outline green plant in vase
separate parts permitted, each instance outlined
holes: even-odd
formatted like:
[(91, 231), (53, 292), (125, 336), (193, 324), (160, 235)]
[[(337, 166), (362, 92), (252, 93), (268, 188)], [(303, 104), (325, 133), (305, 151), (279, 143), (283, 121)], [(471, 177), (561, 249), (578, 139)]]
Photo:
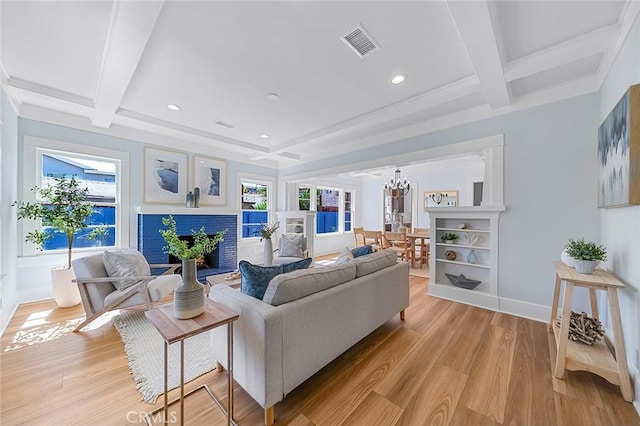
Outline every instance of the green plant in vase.
[(182, 260), (182, 274), (183, 282), (174, 292), (174, 316), (179, 319), (187, 319), (196, 317), (204, 312), (204, 286), (197, 281), (197, 262), (206, 255), (214, 251), (219, 243), (224, 241), (223, 237), (227, 230), (220, 231), (212, 236), (208, 236), (203, 226), (199, 231), (192, 230), (193, 242), (190, 247), (188, 241), (180, 238), (177, 232), (176, 220), (171, 215), (162, 219), (162, 224), (168, 228), (159, 230), (167, 245), (162, 250)]
[(592, 274), (599, 261), (606, 261), (607, 257), (606, 251), (606, 247), (597, 244), (593, 242), (586, 242), (583, 237), (577, 240), (569, 239), (568, 243), (565, 245), (566, 253), (574, 260), (576, 272), (577, 271), (584, 274)]
[(458, 235), (454, 233), (444, 233), (441, 237), (441, 241), (444, 243), (449, 243), (449, 244), (453, 243), (458, 239)]

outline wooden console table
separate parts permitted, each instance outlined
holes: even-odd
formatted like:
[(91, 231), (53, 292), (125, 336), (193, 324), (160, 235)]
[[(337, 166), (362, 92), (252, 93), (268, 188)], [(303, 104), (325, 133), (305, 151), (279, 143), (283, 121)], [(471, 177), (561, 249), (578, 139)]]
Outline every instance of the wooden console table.
[[(160, 411), (164, 410), (164, 421), (168, 423), (168, 406), (179, 400), (181, 413), (180, 424), (184, 425), (184, 398), (203, 388), (227, 417), (227, 425), (237, 425), (233, 418), (234, 405), (233, 390), (233, 322), (239, 318), (238, 314), (228, 308), (205, 297), (205, 309), (204, 313), (194, 318), (185, 320), (177, 319), (173, 316), (173, 303), (167, 303), (144, 313), (164, 339), (164, 405), (148, 414), (146, 418), (147, 424), (151, 424), (151, 416)], [(221, 401), (215, 396), (208, 386), (204, 384), (184, 395), (184, 339), (215, 328), (227, 324), (227, 353), (229, 361), (227, 386), (228, 396), (228, 405), (226, 409)], [(176, 342), (180, 342), (180, 397), (168, 403), (168, 351), (169, 345)]]
[[(609, 382), (620, 386), (623, 398), (630, 403), (633, 399), (628, 369), (617, 291), (618, 288), (624, 288), (625, 284), (620, 281), (612, 274), (599, 268), (593, 274), (587, 275), (579, 273), (574, 269), (557, 260), (554, 264), (556, 271), (555, 287), (549, 327), (554, 333), (557, 347), (557, 354), (554, 375), (561, 380), (566, 369), (573, 371), (579, 370), (588, 371), (603, 377)], [(575, 286), (588, 288), (590, 297), (591, 313), (593, 317), (599, 318), (596, 290), (602, 290), (607, 292), (609, 306), (612, 322), (613, 335), (615, 342), (615, 358), (604, 341), (597, 342), (591, 346), (573, 341), (568, 339), (569, 326), (572, 308), (573, 292)], [(565, 284), (564, 298), (562, 311), (561, 326), (555, 325), (561, 287), (563, 280)]]

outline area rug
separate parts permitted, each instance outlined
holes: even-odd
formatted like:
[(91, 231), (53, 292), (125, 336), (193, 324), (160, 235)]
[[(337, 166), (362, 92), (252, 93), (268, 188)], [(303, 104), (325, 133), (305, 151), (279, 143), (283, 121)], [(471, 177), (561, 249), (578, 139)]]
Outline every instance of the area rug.
[[(164, 341), (160, 334), (145, 316), (143, 311), (134, 311), (130, 312), (122, 312), (113, 318), (113, 323), (123, 340), (129, 366), (138, 390), (146, 403), (154, 404), (159, 396), (164, 393), (164, 368), (163, 349)], [(205, 332), (189, 338), (184, 341), (185, 367), (185, 383), (212, 370), (215, 366), (209, 333)], [(169, 346), (169, 389), (174, 389), (180, 385), (180, 344), (176, 342)]]

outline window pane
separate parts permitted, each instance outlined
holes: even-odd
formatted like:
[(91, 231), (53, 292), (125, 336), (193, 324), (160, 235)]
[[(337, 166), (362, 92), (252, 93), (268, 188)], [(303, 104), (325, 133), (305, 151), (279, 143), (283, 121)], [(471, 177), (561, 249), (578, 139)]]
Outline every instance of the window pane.
[(338, 232), (338, 213), (339, 207), (340, 191), (327, 189), (318, 188), (316, 192), (317, 206), (317, 227), (316, 231), (318, 234), (334, 232)]
[(310, 204), (311, 198), (311, 188), (307, 187), (299, 187), (298, 194), (299, 206), (299, 210), (310, 210), (311, 206)]
[[(96, 204), (95, 211), (86, 221), (87, 228), (79, 231), (73, 238), (73, 248), (108, 246), (115, 246), (116, 230), (117, 188), (116, 161), (111, 161), (107, 159), (96, 159), (48, 152), (42, 155), (41, 187), (55, 184), (54, 178), (62, 176), (70, 177), (74, 175), (80, 186), (88, 189), (88, 200)], [(67, 249), (67, 236), (57, 228), (44, 225), (43, 231), (52, 236), (43, 243), (43, 250)], [(104, 231), (93, 238), (88, 236), (98, 227), (102, 227)]]
[(242, 208), (242, 238), (249, 238), (260, 237), (261, 225), (269, 223), (268, 207), (269, 203), (268, 185), (263, 183), (249, 182), (242, 182), (241, 186)]
[(346, 232), (351, 231), (351, 222), (352, 196), (351, 192), (345, 192), (344, 211), (344, 231)]

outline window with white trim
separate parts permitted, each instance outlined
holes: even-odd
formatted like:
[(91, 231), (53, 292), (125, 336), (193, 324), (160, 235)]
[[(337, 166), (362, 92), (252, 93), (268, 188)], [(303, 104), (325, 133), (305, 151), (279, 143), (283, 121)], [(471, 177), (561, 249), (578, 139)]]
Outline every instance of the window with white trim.
[[(39, 150), (41, 154), (39, 157), (41, 166), (39, 179), (41, 187), (51, 186), (55, 185), (55, 177), (75, 177), (80, 187), (88, 189), (88, 200), (94, 204), (94, 212), (86, 222), (86, 227), (75, 234), (73, 240), (73, 248), (100, 247), (115, 247), (117, 226), (116, 220), (119, 206), (118, 191), (117, 160), (109, 158), (63, 153), (51, 150)], [(67, 248), (66, 234), (57, 228), (43, 224), (41, 229), (50, 236), (44, 243), (42, 249), (46, 251), (59, 250)], [(91, 235), (97, 228), (103, 231), (95, 237)]]
[(242, 178), (240, 183), (242, 210), (242, 215), (241, 232), (242, 238), (253, 238), (260, 237), (261, 233), (261, 226), (264, 224), (271, 225), (271, 207), (273, 203), (271, 199), (272, 183), (255, 179), (246, 179)]
[[(83, 188), (88, 188), (90, 201), (94, 202), (96, 212), (87, 221), (87, 228), (79, 232), (74, 238), (73, 244), (74, 252), (85, 250), (94, 250), (98, 247), (125, 247), (134, 244), (129, 231), (129, 153), (101, 147), (47, 139), (26, 135), (24, 139), (22, 196), (18, 199), (35, 202), (37, 194), (29, 189), (36, 186), (40, 187), (47, 186), (55, 177), (64, 176), (69, 178), (73, 175)], [(57, 229), (45, 227), (37, 221), (19, 221), (23, 237), (31, 231), (38, 229), (53, 235), (44, 244), (43, 251), (39, 251), (35, 245), (24, 241), (22, 248), (22, 256), (63, 253), (66, 249), (66, 239), (63, 244), (60, 233)], [(98, 226), (103, 230), (95, 239), (89, 239), (88, 235)]]
[[(326, 234), (351, 231), (352, 227), (353, 201), (354, 194), (353, 190), (349, 189), (325, 186), (320, 186), (305, 184), (298, 184), (298, 206), (300, 210), (313, 210), (317, 211), (316, 218), (316, 234)], [(314, 194), (313, 198), (310, 194)]]

